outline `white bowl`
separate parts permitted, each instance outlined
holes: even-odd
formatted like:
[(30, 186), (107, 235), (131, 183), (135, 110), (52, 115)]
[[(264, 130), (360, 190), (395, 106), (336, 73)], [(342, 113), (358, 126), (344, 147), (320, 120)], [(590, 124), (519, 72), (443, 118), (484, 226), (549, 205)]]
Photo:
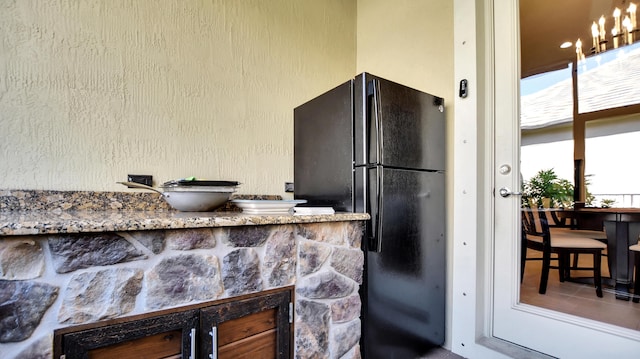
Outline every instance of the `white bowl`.
[(223, 205), (235, 191), (237, 187), (227, 186), (173, 186), (161, 187), (164, 191), (142, 184), (131, 182), (117, 182), (132, 188), (141, 188), (151, 190), (160, 193), (165, 200), (176, 210), (188, 212), (203, 211), (210, 211)]
[(233, 192), (222, 192), (200, 191), (195, 191), (166, 191), (161, 194), (169, 204), (175, 209), (182, 211), (187, 211), (191, 212), (196, 211), (210, 211), (223, 205), (229, 198)]

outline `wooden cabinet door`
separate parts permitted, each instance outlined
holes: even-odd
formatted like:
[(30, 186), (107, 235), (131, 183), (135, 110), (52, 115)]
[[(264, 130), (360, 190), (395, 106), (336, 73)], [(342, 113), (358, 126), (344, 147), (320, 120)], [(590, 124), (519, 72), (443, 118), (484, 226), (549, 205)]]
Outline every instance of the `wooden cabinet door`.
[(156, 316), (78, 331), (62, 335), (62, 351), (66, 359), (80, 359), (84, 358), (95, 359), (111, 358), (126, 359), (195, 358), (196, 340), (196, 333), (199, 310), (188, 310), (180, 312)]
[(201, 343), (200, 351), (202, 358), (225, 359), (252, 359), (256, 358), (267, 359), (285, 359), (291, 357), (291, 324), (289, 319), (290, 313), (291, 292), (288, 290), (242, 300), (230, 302), (201, 309), (200, 323)]

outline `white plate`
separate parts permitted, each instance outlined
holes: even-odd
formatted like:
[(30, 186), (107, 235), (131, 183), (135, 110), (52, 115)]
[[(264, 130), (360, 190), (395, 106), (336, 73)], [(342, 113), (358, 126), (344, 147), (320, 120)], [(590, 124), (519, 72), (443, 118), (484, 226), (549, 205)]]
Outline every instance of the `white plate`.
[(159, 187), (165, 192), (213, 192), (228, 193), (232, 193), (236, 191), (236, 187), (224, 186), (168, 186), (166, 187)]
[(331, 207), (296, 207), (293, 212), (297, 215), (330, 215), (335, 214), (335, 210)]
[(242, 209), (244, 213), (255, 214), (287, 214), (294, 207), (298, 204), (306, 203), (306, 200), (243, 200), (238, 199), (230, 201)]

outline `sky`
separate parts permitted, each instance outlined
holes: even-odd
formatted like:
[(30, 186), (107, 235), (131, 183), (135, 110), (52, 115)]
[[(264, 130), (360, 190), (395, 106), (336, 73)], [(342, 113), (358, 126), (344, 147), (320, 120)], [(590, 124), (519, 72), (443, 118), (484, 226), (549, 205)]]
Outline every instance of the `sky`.
[(535, 75), (522, 79), (520, 91), (521, 91), (521, 96), (532, 94), (545, 89), (563, 80), (571, 80), (571, 68), (569, 63), (566, 69), (559, 70), (553, 71), (541, 74)]

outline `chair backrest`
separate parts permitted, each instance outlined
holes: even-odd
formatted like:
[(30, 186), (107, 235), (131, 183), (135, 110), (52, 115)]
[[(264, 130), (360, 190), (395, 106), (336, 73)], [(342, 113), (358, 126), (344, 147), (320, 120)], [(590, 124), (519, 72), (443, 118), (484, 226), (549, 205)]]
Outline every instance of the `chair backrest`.
[[(554, 217), (553, 211), (549, 211), (547, 210), (551, 208), (549, 207), (539, 207), (537, 203), (534, 201), (529, 201), (529, 207), (531, 210), (535, 210), (537, 214), (538, 215), (543, 218), (546, 218), (547, 222), (550, 226), (552, 226), (556, 224), (556, 219), (552, 218)], [(539, 208), (543, 208), (540, 211)]]
[(522, 224), (524, 232), (529, 235), (544, 237), (547, 239), (550, 237), (550, 230), (547, 217), (544, 213), (538, 210), (538, 208), (533, 207), (529, 208), (522, 208)]

